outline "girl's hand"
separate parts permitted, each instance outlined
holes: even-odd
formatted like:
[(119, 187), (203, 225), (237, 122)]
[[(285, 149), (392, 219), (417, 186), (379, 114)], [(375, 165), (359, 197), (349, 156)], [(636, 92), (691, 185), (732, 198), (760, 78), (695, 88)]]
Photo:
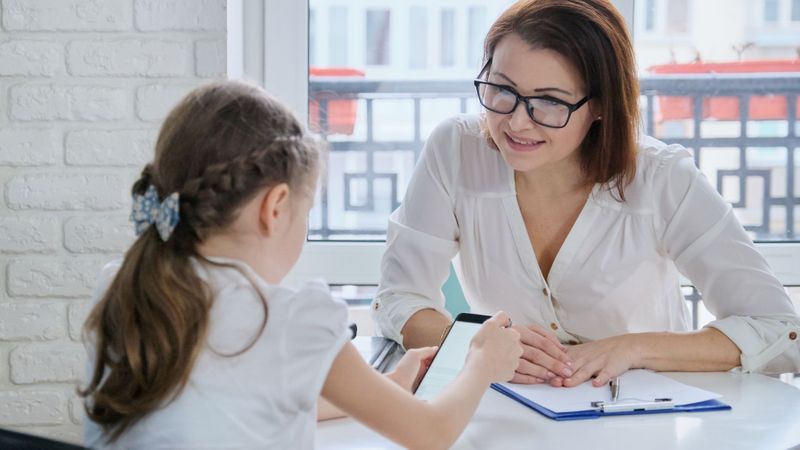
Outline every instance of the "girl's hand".
[(432, 347), (425, 347), (408, 350), (398, 362), (392, 372), (386, 374), (386, 377), (390, 379), (411, 393), (414, 390), (429, 367), (438, 349), (437, 345)]
[(547, 382), (555, 383), (558, 379), (572, 376), (574, 371), (572, 364), (572, 359), (553, 332), (537, 324), (512, 327), (519, 332), (523, 350), (523, 354), (520, 360), (519, 365), (514, 376), (511, 380), (512, 383), (531, 384)]
[(505, 382), (511, 379), (519, 363), (519, 358), (522, 354), (522, 348), (520, 344), (520, 336), (518, 332), (507, 326), (511, 323), (509, 316), (503, 312), (499, 312), (484, 322), (476, 334), (472, 339), (467, 360), (467, 364), (475, 364), (488, 375), (490, 382)]
[(575, 372), (571, 377), (566, 377), (561, 380), (555, 380), (551, 384), (556, 386), (561, 385), (568, 387), (576, 386), (588, 380), (593, 376), (592, 385), (598, 387), (607, 384), (611, 378), (621, 375), (628, 370), (637, 366), (637, 354), (634, 335), (621, 335), (573, 346), (567, 348), (567, 352), (572, 359)]

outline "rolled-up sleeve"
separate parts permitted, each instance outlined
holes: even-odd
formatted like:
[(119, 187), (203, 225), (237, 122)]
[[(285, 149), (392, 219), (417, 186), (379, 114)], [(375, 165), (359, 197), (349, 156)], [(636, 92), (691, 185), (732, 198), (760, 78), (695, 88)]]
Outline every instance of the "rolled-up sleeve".
[(403, 203), (390, 217), (387, 232), (387, 245), (381, 264), (381, 281), (371, 308), (376, 325), (383, 335), (402, 344), (401, 331), (407, 320), (416, 312), (423, 309), (434, 309), (449, 317), (441, 289), (449, 274), (449, 263), (459, 250), (458, 235), (458, 226), (454, 212), (455, 181), (459, 163), (458, 152), (460, 124), (452, 118), (438, 126), (428, 139), (410, 181)]
[(663, 249), (675, 262), (678, 268), (701, 293), (706, 307), (718, 319), (706, 325), (722, 332), (738, 346), (741, 352), (741, 369), (747, 372), (756, 371), (772, 373), (800, 371), (800, 319), (787, 293), (734, 215), (731, 206), (725, 202), (696, 167), (685, 150), (665, 163), (658, 178), (661, 189), (656, 189), (658, 210), (663, 219), (662, 242)]

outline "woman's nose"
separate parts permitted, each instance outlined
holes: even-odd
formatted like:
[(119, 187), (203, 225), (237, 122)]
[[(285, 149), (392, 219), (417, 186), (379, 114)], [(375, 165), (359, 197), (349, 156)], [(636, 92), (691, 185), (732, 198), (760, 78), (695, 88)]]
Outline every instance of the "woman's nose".
[(516, 131), (520, 131), (529, 129), (533, 127), (533, 122), (528, 114), (527, 110), (526, 105), (521, 102), (517, 104), (517, 105), (514, 111), (512, 111), (510, 119), (509, 124), (512, 129)]

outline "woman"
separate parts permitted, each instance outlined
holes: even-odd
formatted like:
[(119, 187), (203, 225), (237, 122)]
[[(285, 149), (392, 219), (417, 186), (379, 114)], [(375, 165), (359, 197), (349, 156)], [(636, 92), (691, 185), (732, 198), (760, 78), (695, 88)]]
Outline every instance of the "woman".
[[(575, 386), (593, 377), (597, 387), (631, 368), (685, 371), (721, 371), (740, 366), (744, 371), (800, 371), (800, 320), (784, 290), (727, 205), (696, 168), (687, 150), (638, 135), (638, 89), (632, 45), (620, 15), (607, 0), (528, 0), (513, 5), (491, 27), (484, 44), (484, 66), (474, 84), (485, 113), (481, 116), (460, 116), (444, 122), (431, 134), (411, 181), (403, 204), (390, 218), (380, 289), (372, 306), (380, 331), (408, 348), (436, 344), (450, 320), (440, 291), (452, 258), (472, 311), (485, 312), (502, 309), (511, 315), (525, 347), (513, 382)], [(689, 314), (679, 287), (679, 273), (685, 274), (703, 294), (706, 307), (718, 318), (700, 331), (691, 331)]]

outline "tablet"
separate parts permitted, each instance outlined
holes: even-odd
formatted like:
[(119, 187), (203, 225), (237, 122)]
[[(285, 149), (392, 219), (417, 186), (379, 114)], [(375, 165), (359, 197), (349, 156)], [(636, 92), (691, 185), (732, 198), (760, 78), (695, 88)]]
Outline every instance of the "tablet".
[(445, 335), (429, 368), (415, 391), (415, 396), (428, 401), (433, 398), (454, 380), (463, 367), (470, 347), (471, 340), (478, 330), (483, 322), (490, 318), (490, 316), (466, 313), (461, 313), (456, 318)]

